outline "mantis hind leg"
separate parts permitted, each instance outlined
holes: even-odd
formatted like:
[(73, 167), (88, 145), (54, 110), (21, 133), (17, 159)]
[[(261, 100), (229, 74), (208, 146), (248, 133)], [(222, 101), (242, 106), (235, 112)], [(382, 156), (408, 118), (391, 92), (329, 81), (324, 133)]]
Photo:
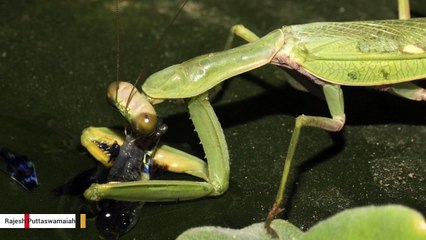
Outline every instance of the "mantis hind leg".
[(286, 186), (291, 166), (300, 136), (301, 128), (307, 126), (320, 128), (329, 131), (337, 132), (341, 130), (345, 123), (344, 103), (342, 89), (337, 85), (326, 84), (323, 86), (323, 90), (329, 110), (331, 114), (332, 118), (313, 116), (300, 115), (296, 119), (294, 130), (290, 142), (285, 160), (282, 176), (278, 192), (272, 208), (268, 214), (265, 224), (265, 228), (272, 234), (274, 234), (274, 230), (270, 226), (272, 221), (283, 209), (280, 207), (283, 201)]
[(395, 95), (412, 100), (419, 101), (426, 101), (426, 89), (420, 87), (410, 82), (404, 82), (406, 83), (401, 83), (392, 85), (388, 88), (384, 90), (387, 91)]

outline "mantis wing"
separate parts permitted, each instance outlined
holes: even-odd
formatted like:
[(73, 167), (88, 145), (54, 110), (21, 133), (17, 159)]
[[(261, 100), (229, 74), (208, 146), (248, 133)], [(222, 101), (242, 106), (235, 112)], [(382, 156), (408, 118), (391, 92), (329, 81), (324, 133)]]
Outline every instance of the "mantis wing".
[(283, 27), (285, 39), (284, 53), (293, 61), (315, 76), (326, 81), (342, 85), (352, 85), (365, 86), (389, 84), (409, 81), (426, 77), (426, 18), (418, 19), (347, 22), (335, 22), (315, 23)]

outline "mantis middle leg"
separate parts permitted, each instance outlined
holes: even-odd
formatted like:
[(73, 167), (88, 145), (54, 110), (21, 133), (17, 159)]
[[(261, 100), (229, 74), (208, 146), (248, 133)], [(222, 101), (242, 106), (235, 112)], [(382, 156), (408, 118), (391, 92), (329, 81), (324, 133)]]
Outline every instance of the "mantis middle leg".
[(320, 128), (329, 131), (336, 132), (341, 130), (345, 123), (344, 102), (343, 93), (339, 85), (325, 84), (323, 90), (330, 113), (333, 118), (301, 115), (296, 118), (295, 125), (286, 156), (281, 180), (278, 192), (272, 208), (269, 213), (265, 222), (265, 227), (270, 230), (270, 225), (273, 219), (283, 210), (280, 206), (282, 204), (286, 186), (291, 166), (300, 136), (301, 128), (307, 126)]
[[(272, 221), (283, 209), (279, 207), (282, 203), (286, 185), (291, 166), (299, 139), (302, 127), (307, 126), (320, 128), (329, 131), (336, 132), (341, 130), (345, 123), (344, 103), (342, 90), (341, 90), (340, 86), (327, 83), (322, 87), (332, 118), (301, 115), (296, 118), (295, 126), (288, 149), (283, 170), (282, 177), (276, 198), (272, 208), (268, 214), (265, 225), (269, 232), (274, 233), (270, 227)], [(231, 28), (231, 33), (226, 43), (226, 48), (230, 48), (234, 35), (238, 36), (249, 42), (259, 39), (259, 37), (251, 31), (242, 25), (236, 25)], [(289, 80), (290, 85), (298, 90), (307, 91), (304, 87), (295, 80), (291, 79)]]

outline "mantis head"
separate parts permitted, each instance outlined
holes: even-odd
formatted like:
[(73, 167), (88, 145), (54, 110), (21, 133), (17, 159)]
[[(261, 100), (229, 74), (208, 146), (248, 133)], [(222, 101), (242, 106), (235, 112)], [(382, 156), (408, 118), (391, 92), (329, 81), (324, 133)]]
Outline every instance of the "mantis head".
[(148, 136), (152, 134), (155, 130), (157, 126), (157, 116), (156, 112), (154, 108), (148, 100), (145, 95), (139, 93), (137, 89), (131, 84), (126, 82), (113, 82), (108, 86), (107, 95), (108, 101), (119, 110), (119, 111), (128, 121), (132, 127), (134, 131), (140, 135), (144, 136)]

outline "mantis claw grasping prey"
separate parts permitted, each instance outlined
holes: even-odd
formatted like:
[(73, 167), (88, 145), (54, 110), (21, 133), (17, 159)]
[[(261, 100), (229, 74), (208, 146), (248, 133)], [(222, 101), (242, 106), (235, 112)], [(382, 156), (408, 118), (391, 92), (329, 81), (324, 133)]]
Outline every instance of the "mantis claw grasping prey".
[[(133, 90), (133, 85), (124, 82), (114, 83), (109, 88), (108, 95), (110, 100), (129, 122), (135, 135), (148, 136), (157, 128), (157, 118), (153, 105), (168, 99), (186, 99), (188, 110), (206, 154), (207, 163), (195, 157), (173, 148), (161, 144), (149, 151), (154, 163), (165, 167), (170, 171), (189, 174), (205, 180), (205, 182), (189, 181), (149, 180), (126, 182), (112, 182), (104, 184), (93, 184), (85, 193), (86, 198), (97, 201), (104, 198), (127, 201), (169, 201), (195, 199), (200, 197), (221, 195), (227, 190), (229, 182), (229, 156), (223, 131), (208, 98), (208, 92), (223, 81), (237, 75), (270, 63), (282, 67), (293, 69), (304, 75), (322, 88), (331, 116), (325, 117), (301, 115), (297, 117), (285, 160), (282, 178), (276, 200), (267, 218), (265, 225), (269, 230), (271, 221), (282, 211), (281, 206), (288, 176), (300, 135), (301, 128), (306, 126), (315, 127), (335, 132), (341, 130), (345, 123), (343, 93), (340, 86), (370, 86), (411, 100), (426, 101), (426, 90), (414, 85), (411, 81), (426, 78), (426, 18), (410, 19), (408, 1), (399, 0), (400, 20), (361, 21), (355, 22), (327, 22), (285, 26), (272, 32), (261, 38), (240, 24), (233, 26), (225, 51), (202, 55), (152, 74), (142, 85), (143, 94)], [(107, 129), (90, 128), (82, 135), (82, 143), (96, 158), (107, 166), (111, 164), (109, 157), (99, 149), (99, 143), (123, 144), (123, 138)], [(234, 34), (250, 43), (230, 49)], [(305, 90), (303, 86), (294, 82), (289, 82), (298, 89)], [(92, 130), (101, 134), (91, 134)]]

